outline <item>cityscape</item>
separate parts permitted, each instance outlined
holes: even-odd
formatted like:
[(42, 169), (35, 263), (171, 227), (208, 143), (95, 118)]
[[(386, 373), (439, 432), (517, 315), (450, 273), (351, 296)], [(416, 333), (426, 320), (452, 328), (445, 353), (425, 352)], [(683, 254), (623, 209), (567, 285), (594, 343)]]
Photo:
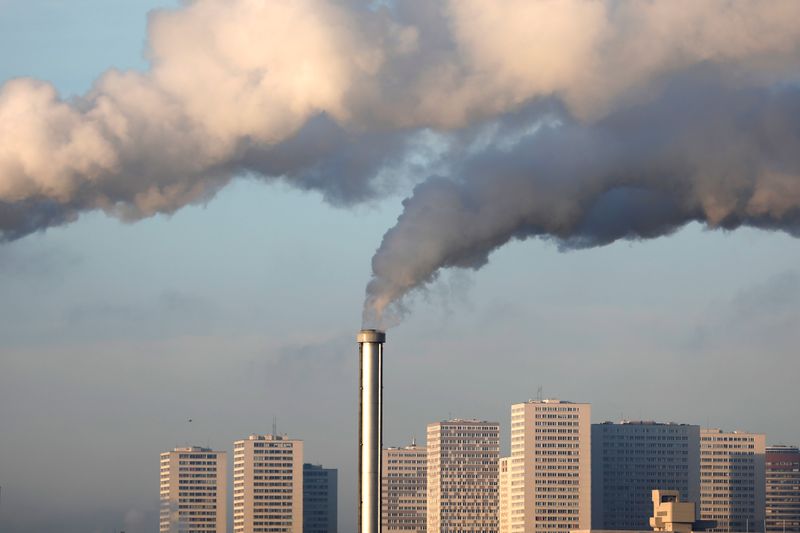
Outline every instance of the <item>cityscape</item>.
[(0, 0), (0, 533), (800, 533), (800, 0)]
[[(766, 435), (670, 422), (629, 421), (591, 423), (591, 404), (540, 398), (512, 405), (504, 437), (510, 440), (511, 456), (500, 457), (501, 423), (471, 419), (455, 419), (428, 423), (426, 442), (383, 448), (381, 460), (381, 530), (385, 533), (504, 532), (649, 531), (653, 490), (677, 491), (681, 500), (695, 505), (689, 530), (715, 532), (800, 532), (800, 451), (797, 446), (767, 444)], [(233, 444), (233, 533), (280, 532), (335, 533), (337, 529), (337, 491), (349, 489), (337, 484), (337, 469), (305, 462), (302, 440), (284, 435), (252, 435)], [(186, 531), (227, 532), (228, 492), (231, 481), (227, 452), (198, 447), (180, 447), (161, 455), (161, 532)]]

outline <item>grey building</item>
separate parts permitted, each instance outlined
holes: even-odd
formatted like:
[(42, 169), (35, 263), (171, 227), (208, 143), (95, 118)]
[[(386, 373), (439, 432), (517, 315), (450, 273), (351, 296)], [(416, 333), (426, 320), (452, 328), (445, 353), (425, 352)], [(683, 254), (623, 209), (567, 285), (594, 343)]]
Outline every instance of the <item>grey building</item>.
[(337, 470), (306, 463), (303, 467), (303, 533), (337, 533)]
[(792, 446), (767, 446), (766, 451), (766, 531), (773, 533), (800, 533), (800, 448)]
[(685, 501), (694, 502), (699, 509), (700, 501), (700, 427), (695, 425), (641, 421), (625, 421), (618, 423), (607, 422), (592, 425), (591, 445), (592, 449), (592, 529), (619, 530), (649, 530), (649, 517), (652, 511), (651, 490), (678, 490)]

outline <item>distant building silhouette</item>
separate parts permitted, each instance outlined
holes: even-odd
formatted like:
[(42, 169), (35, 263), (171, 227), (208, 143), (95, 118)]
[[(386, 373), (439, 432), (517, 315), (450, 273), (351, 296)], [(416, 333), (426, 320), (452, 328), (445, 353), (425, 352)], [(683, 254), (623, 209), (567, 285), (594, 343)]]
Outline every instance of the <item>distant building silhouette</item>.
[(324, 468), (320, 465), (305, 463), (303, 467), (303, 533), (337, 533), (338, 513), (337, 509), (338, 483), (338, 474), (336, 469)]

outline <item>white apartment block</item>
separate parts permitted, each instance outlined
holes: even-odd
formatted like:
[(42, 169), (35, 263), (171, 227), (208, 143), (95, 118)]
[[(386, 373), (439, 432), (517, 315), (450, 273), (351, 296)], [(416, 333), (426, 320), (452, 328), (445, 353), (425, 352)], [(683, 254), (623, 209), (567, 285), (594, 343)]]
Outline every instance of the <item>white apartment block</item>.
[(454, 533), (459, 532), (482, 533), (496, 533), (498, 528), (497, 520), (498, 494), (499, 424), (494, 422), (456, 419), (429, 424), (427, 428), (427, 533)]
[(427, 449), (412, 443), (410, 446), (384, 449), (382, 453), (382, 507), (381, 511), (382, 533), (425, 533), (427, 517)]
[(509, 468), (509, 520), (511, 533), (567, 533), (571, 530), (591, 529), (591, 405), (546, 399), (511, 405), (511, 454)]
[(701, 519), (717, 521), (717, 527), (710, 531), (721, 532), (763, 532), (765, 513), (765, 435), (742, 432), (724, 432), (719, 429), (710, 429), (702, 428), (701, 433), (700, 465), (701, 483)]
[(503, 457), (499, 459), (498, 468), (498, 529), (499, 533), (510, 533), (510, 518), (509, 511), (510, 495), (509, 491), (510, 487), (509, 480), (510, 482), (509, 472), (508, 468), (510, 463), (510, 457)]
[(160, 455), (160, 533), (225, 533), (227, 526), (227, 457), (226, 452), (197, 447), (180, 447)]
[(247, 439), (236, 441), (234, 445), (233, 512), (233, 533), (303, 533), (303, 441), (277, 435), (250, 435)]

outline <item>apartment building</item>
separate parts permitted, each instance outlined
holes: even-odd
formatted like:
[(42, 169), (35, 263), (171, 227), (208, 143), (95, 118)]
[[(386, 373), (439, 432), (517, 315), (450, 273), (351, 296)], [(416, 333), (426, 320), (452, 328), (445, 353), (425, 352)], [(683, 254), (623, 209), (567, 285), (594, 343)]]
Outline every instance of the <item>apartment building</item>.
[(612, 530), (645, 530), (649, 528), (649, 515), (652, 509), (652, 491), (656, 489), (678, 491), (687, 502), (692, 502), (699, 507), (700, 497), (700, 427), (696, 425), (661, 423), (650, 421), (623, 421), (618, 423), (607, 422), (591, 425), (592, 473), (592, 528)]
[(765, 435), (745, 432), (724, 432), (718, 428), (710, 429), (702, 428), (701, 433), (701, 500), (700, 511), (702, 520), (713, 520), (717, 522), (716, 532), (764, 532), (765, 490)]
[(277, 435), (251, 435), (246, 439), (234, 442), (233, 515), (233, 525), (234, 533), (298, 533), (303, 531), (303, 441)]
[(160, 533), (224, 533), (227, 529), (227, 452), (198, 447), (180, 447), (160, 455), (160, 518), (159, 529)]
[(320, 465), (305, 463), (303, 467), (303, 533), (336, 533), (338, 528), (338, 473), (337, 469), (325, 468)]
[(591, 405), (584, 403), (576, 403), (554, 399), (543, 399), (514, 404), (511, 409), (511, 452), (509, 470), (509, 520), (511, 533), (567, 533), (571, 530), (589, 529), (591, 522)]
[(768, 446), (766, 450), (766, 506), (765, 515), (767, 531), (773, 533), (800, 533), (800, 449), (793, 446)]
[(455, 419), (429, 424), (427, 430), (427, 533), (451, 533), (455, 532), (496, 533), (498, 528), (498, 493), (499, 423), (476, 420)]
[(427, 448), (412, 442), (410, 446), (385, 448), (382, 453), (382, 505), (381, 516), (383, 533), (425, 533), (427, 520)]

